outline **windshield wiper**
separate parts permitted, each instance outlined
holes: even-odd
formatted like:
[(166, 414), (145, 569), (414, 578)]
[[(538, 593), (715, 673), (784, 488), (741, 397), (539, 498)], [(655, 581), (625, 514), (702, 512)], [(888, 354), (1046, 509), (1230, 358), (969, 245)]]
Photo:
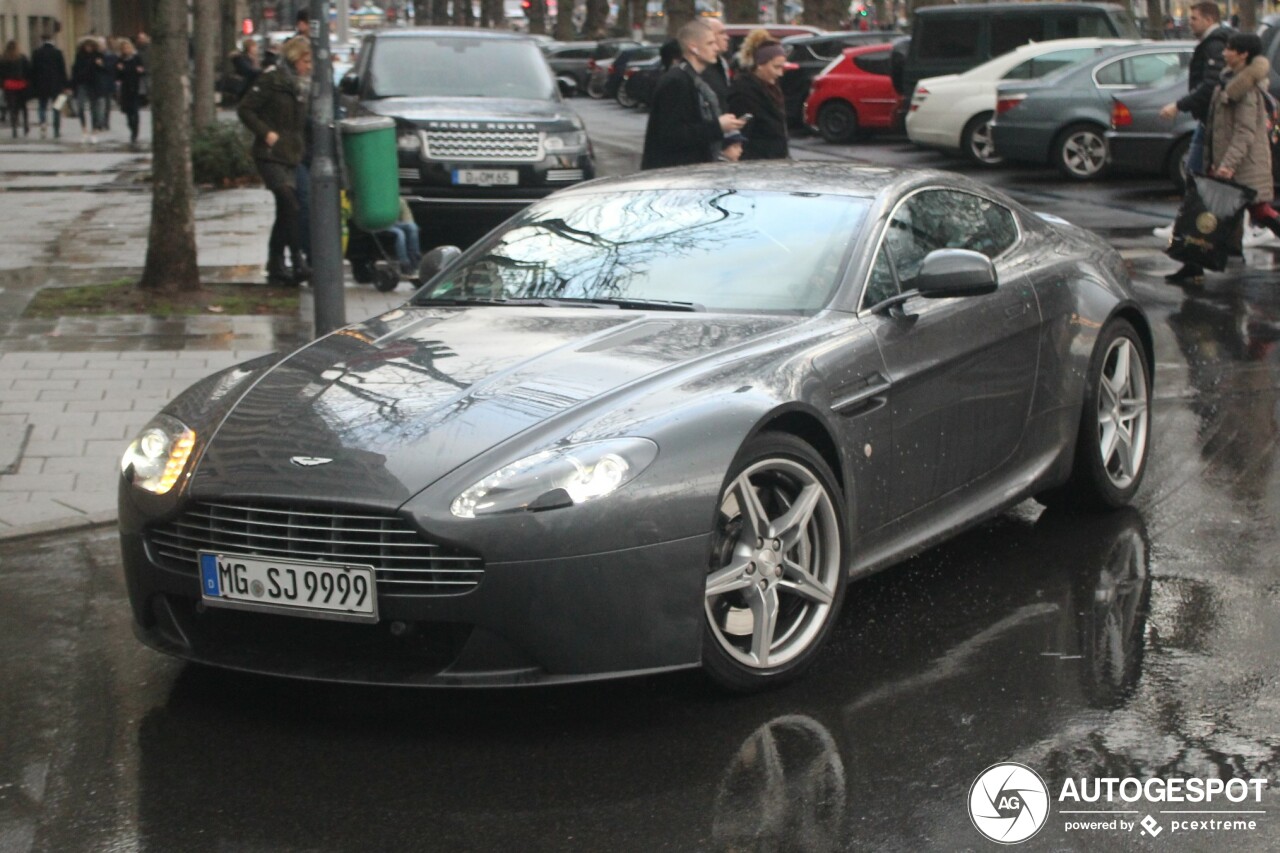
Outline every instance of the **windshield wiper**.
[(659, 310), (693, 312), (706, 312), (705, 306), (700, 303), (631, 297), (598, 297), (594, 298), (575, 298), (562, 300), (568, 303), (577, 303), (615, 306), (622, 309), (643, 310)]
[[(419, 305), (450, 305), (463, 306), (484, 305), (532, 307), (584, 307), (576, 300), (564, 300), (552, 298), (517, 298), (495, 297), (465, 296), (449, 297), (423, 297), (414, 300), (412, 304)], [(601, 307), (589, 305), (586, 307)]]

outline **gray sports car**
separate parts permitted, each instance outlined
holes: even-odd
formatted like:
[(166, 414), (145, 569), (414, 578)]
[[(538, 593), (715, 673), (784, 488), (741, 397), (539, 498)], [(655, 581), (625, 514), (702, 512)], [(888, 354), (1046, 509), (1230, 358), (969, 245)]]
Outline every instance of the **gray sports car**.
[(441, 269), (403, 307), (328, 335), (293, 353), (254, 360), (201, 381), (173, 401), (139, 435), (122, 457), (119, 525), (137, 635), (149, 646), (189, 660), (278, 675), (352, 682), (468, 686), (559, 682), (699, 667), (730, 689), (755, 690), (791, 679), (814, 659), (837, 618), (848, 584), (1027, 498), (1108, 508), (1129, 502), (1146, 470), (1152, 370), (1152, 334), (1116, 253), (1091, 233), (1030, 212), (986, 186), (943, 172), (903, 172), (826, 163), (690, 167), (591, 182), (539, 201)]

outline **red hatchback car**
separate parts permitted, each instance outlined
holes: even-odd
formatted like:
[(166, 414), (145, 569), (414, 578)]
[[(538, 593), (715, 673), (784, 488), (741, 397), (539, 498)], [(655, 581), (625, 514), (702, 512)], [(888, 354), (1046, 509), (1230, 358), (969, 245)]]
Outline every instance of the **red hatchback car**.
[(878, 44), (845, 49), (841, 58), (834, 61), (814, 79), (805, 107), (805, 124), (814, 129), (828, 142), (844, 143), (852, 141), (862, 129), (890, 129), (896, 125), (900, 98), (891, 81), (890, 72), (892, 44)]

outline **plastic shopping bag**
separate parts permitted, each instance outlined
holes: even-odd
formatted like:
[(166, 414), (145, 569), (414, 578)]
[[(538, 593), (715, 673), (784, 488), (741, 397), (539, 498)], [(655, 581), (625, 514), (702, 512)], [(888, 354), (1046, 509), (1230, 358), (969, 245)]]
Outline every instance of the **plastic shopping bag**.
[(1253, 201), (1257, 191), (1233, 182), (1208, 176), (1190, 176), (1187, 190), (1175, 219), (1170, 244), (1165, 252), (1173, 259), (1217, 271), (1225, 270), (1233, 236), (1242, 223), (1245, 210)]

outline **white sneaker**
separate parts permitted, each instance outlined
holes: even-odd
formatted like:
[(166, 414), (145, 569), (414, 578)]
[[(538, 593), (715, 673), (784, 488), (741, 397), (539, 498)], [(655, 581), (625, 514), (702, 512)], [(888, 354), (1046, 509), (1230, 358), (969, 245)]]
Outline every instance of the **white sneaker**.
[(1173, 225), (1172, 223), (1167, 226), (1154, 228), (1152, 233), (1155, 237), (1166, 240), (1172, 238), (1173, 229)]
[(95, 133), (91, 133), (88, 140), (90, 145), (96, 145), (97, 141), (97, 136)]
[(1264, 245), (1276, 245), (1277, 241), (1276, 235), (1266, 228), (1262, 227), (1246, 226), (1243, 238), (1243, 246), (1248, 247)]

